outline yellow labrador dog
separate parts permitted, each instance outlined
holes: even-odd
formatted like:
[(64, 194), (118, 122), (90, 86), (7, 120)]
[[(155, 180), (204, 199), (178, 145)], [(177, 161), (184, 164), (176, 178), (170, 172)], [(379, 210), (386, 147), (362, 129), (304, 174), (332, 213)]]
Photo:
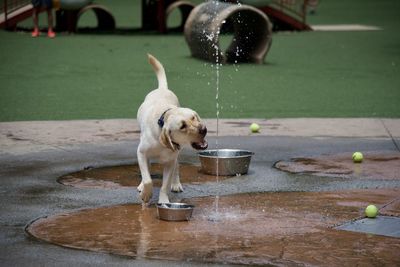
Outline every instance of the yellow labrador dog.
[(208, 145), (205, 139), (207, 129), (196, 112), (188, 108), (183, 108), (179, 106), (179, 102), (177, 97), (173, 92), (168, 89), (165, 71), (161, 63), (152, 55), (148, 55), (149, 62), (152, 66), (157, 76), (158, 82), (158, 88), (152, 91), (146, 96), (144, 101), (138, 109), (137, 118), (141, 132), (140, 137), (140, 142), (137, 151), (138, 161), (142, 177), (142, 180), (138, 188), (141, 197), (144, 203), (148, 203), (152, 196), (153, 187), (149, 169), (149, 160), (155, 158), (164, 166), (162, 186), (160, 192), (158, 203), (169, 203), (168, 192), (171, 190), (175, 192), (179, 192), (183, 191), (179, 176), (179, 168), (177, 160), (180, 149), (183, 145), (190, 144), (194, 149), (201, 150), (206, 149)]

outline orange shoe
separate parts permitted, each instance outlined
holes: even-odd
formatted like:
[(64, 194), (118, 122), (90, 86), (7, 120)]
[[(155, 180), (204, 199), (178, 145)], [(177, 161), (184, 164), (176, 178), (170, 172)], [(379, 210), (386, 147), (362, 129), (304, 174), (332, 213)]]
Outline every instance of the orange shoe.
[(38, 37), (40, 35), (40, 31), (38, 29), (34, 29), (32, 33), (31, 32), (31, 36), (35, 38), (36, 37)]
[(56, 35), (54, 31), (50, 30), (49, 29), (47, 36), (50, 38), (55, 38)]

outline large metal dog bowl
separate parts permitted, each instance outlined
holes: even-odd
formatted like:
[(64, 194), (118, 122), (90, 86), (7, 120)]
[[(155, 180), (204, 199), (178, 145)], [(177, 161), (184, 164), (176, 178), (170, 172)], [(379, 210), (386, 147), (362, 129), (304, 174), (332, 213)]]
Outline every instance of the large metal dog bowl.
[[(254, 153), (250, 151), (245, 150), (231, 149), (219, 149), (217, 150), (208, 150), (200, 152), (199, 153), (200, 160), (202, 168), (202, 172), (213, 175), (217, 175), (228, 176), (246, 174), (249, 168), (251, 157)], [(218, 168), (218, 174), (217, 171), (217, 166)]]
[(187, 221), (191, 218), (194, 206), (192, 205), (187, 204), (183, 203), (158, 203), (157, 206), (157, 210), (158, 218), (162, 220), (171, 221)]

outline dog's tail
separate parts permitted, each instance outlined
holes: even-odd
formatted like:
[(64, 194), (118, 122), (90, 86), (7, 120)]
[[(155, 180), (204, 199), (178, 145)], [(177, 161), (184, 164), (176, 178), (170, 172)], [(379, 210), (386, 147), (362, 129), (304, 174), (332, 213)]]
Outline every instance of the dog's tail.
[(150, 54), (148, 54), (148, 59), (153, 68), (156, 73), (158, 81), (158, 88), (163, 89), (168, 89), (167, 81), (165, 71), (163, 66), (155, 57)]

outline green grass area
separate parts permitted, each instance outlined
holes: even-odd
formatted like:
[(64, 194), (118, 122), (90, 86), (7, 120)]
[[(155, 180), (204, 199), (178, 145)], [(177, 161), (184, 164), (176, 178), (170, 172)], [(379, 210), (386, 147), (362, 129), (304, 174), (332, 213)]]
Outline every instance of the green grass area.
[[(220, 70), (220, 118), (324, 117), (400, 117), (400, 33), (400, 18), (397, 14), (400, 4), (398, 0), (373, 1), (369, 0), (322, 0), (316, 15), (308, 17), (311, 24), (364, 24), (382, 27), (382, 31), (346, 32), (310, 32), (276, 33), (273, 37), (273, 44), (263, 65), (244, 64), (222, 66)], [(110, 118), (135, 118), (137, 109), (146, 94), (157, 85), (156, 78), (146, 59), (146, 53), (151, 53), (160, 59), (166, 69), (170, 88), (179, 96), (182, 105), (195, 109), (204, 118), (215, 118), (216, 72), (212, 64), (192, 58), (182, 34), (162, 35), (145, 33), (119, 35), (93, 34), (60, 34), (53, 40), (44, 37), (33, 39), (28, 32), (0, 32), (0, 121), (37, 120), (101, 119)], [(140, 1), (97, 1), (107, 6), (115, 15), (118, 27), (140, 27)], [(82, 21), (83, 26), (93, 24), (93, 18), (87, 14)], [(27, 27), (32, 24), (29, 20), (20, 24)], [(45, 22), (44, 13), (40, 19)]]

